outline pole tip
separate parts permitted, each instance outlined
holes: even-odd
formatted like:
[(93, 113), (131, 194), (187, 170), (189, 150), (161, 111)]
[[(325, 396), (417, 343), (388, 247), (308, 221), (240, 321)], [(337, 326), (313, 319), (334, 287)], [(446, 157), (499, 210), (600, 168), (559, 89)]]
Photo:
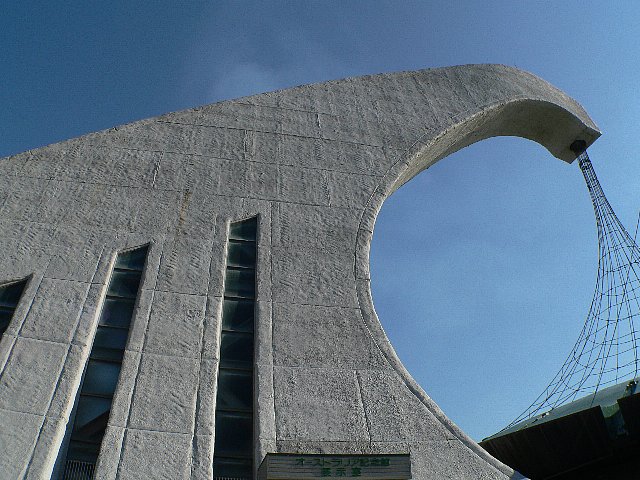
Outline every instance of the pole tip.
[(587, 146), (585, 141), (583, 140), (575, 140), (569, 147), (572, 152), (573, 152), (577, 155), (579, 155), (585, 151)]

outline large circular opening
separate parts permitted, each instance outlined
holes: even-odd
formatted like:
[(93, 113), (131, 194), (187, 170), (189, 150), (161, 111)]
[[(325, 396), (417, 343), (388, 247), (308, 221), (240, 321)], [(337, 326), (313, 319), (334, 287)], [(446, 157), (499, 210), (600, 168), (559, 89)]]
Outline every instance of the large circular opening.
[(577, 164), (569, 165), (552, 157), (542, 146), (519, 138), (501, 137), (482, 141), (452, 155), (415, 177), (386, 200), (376, 221), (370, 256), (372, 297), (379, 318), (396, 352), (412, 376), (455, 423), (477, 441), (500, 430), (525, 409), (553, 377), (571, 348), (584, 321), (592, 294), (597, 266), (597, 239), (589, 197)]

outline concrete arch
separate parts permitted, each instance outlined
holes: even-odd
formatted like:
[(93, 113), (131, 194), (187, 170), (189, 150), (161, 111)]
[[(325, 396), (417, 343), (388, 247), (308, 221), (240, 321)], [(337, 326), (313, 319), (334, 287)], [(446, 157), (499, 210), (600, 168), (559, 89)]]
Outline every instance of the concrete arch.
[[(554, 155), (568, 162), (574, 158), (568, 146), (577, 139), (591, 145), (600, 132), (579, 104), (535, 75), (500, 65), (469, 65), (353, 78), (271, 92), (163, 115), (26, 152), (0, 161), (0, 252), (0, 277), (18, 278), (34, 273), (18, 328), (9, 329), (0, 346), (0, 381), (0, 425), (25, 425), (18, 433), (0, 430), (0, 443), (25, 445), (2, 456), (2, 470), (35, 479), (49, 476), (62, 441), (91, 342), (115, 250), (152, 242), (125, 363), (131, 372), (119, 386), (107, 433), (114, 441), (102, 451), (98, 467), (101, 478), (147, 478), (156, 471), (173, 478), (210, 479), (214, 436), (219, 314), (225, 270), (226, 229), (229, 222), (258, 214), (256, 390), (255, 467), (267, 453), (286, 452), (341, 454), (410, 452), (414, 478), (506, 478), (514, 472), (490, 457), (448, 419), (402, 366), (377, 319), (370, 295), (369, 248), (376, 217), (385, 198), (420, 171), (466, 145), (496, 135), (518, 135), (541, 143)], [(44, 368), (27, 368), (25, 357)]]
[[(491, 456), (449, 419), (414, 379), (401, 362), (386, 335), (376, 314), (371, 293), (369, 267), (369, 254), (375, 220), (386, 198), (418, 174), (441, 160), (463, 148), (488, 138), (499, 136), (515, 136), (537, 142), (557, 158), (570, 163), (576, 159), (576, 155), (569, 147), (575, 141), (583, 141), (588, 147), (600, 136), (600, 132), (581, 107), (574, 101), (558, 103), (556, 98), (542, 98), (538, 96), (517, 95), (455, 116), (454, 124), (437, 132), (429, 132), (414, 142), (411, 148), (406, 150), (388, 171), (368, 203), (359, 225), (355, 259), (355, 269), (358, 285), (357, 292), (364, 319), (372, 334), (390, 362), (400, 374), (408, 387), (451, 432), (469, 448), (501, 472), (510, 476), (514, 474), (512, 469)], [(531, 75), (523, 72), (516, 72), (520, 75)]]

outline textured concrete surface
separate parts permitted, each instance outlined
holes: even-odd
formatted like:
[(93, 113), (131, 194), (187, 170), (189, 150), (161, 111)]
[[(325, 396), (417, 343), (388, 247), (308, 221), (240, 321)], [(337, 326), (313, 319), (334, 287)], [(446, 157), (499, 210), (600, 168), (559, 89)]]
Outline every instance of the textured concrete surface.
[(504, 66), (477, 65), (353, 78), (273, 92), (169, 114), (92, 134), (0, 160), (0, 283), (30, 276), (29, 284), (0, 346), (0, 470), (6, 478), (51, 478), (78, 387), (117, 250), (150, 243), (149, 255), (97, 474), (99, 479), (205, 479), (211, 476), (220, 312), (228, 222), (259, 216), (257, 275), (255, 436), (256, 466), (267, 452), (378, 453), (410, 453), (415, 479), (469, 478), (480, 479), (517, 478), (517, 474), (491, 457), (448, 420), (399, 362), (375, 315), (369, 289), (369, 246), (377, 213), (386, 197), (406, 181), (453, 151), (493, 135), (515, 135), (537, 141), (563, 161), (575, 159), (568, 146), (576, 139), (590, 144), (600, 135), (596, 126), (575, 101), (534, 75)]

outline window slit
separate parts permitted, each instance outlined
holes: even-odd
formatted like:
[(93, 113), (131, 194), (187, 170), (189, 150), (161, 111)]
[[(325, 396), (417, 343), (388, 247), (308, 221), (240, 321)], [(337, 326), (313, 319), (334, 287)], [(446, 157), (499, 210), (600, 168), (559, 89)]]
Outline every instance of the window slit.
[(231, 223), (228, 244), (222, 316), (217, 394), (215, 417), (215, 441), (213, 467), (214, 479), (249, 480), (253, 475), (254, 414), (253, 409), (254, 337), (256, 246), (257, 217), (243, 221)]
[(136, 249), (118, 253), (101, 313), (79, 395), (77, 400), (64, 469), (63, 480), (89, 480), (93, 478), (96, 463), (107, 425), (114, 394), (118, 381), (134, 308), (146, 259), (148, 246), (144, 246)]
[(0, 337), (2, 336), (8, 327), (11, 320), (26, 286), (28, 279), (23, 280), (6, 284), (0, 286)]

